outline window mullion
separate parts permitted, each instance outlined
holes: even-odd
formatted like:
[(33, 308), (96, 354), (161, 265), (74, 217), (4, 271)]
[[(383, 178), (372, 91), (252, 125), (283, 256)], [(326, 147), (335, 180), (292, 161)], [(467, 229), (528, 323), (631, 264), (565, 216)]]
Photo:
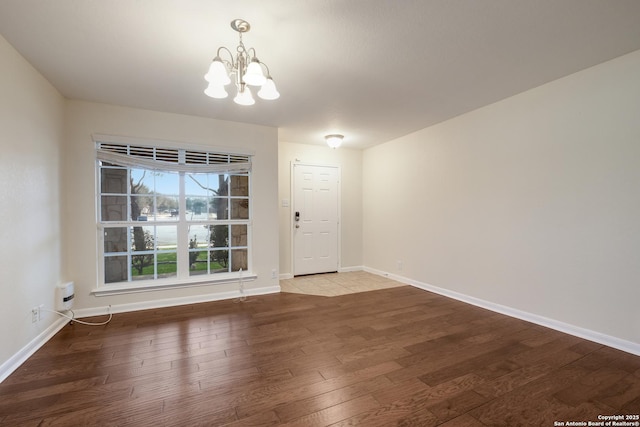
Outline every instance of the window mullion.
[[(131, 226), (127, 226), (126, 230), (127, 240), (127, 273), (128, 281), (131, 282), (132, 280), (132, 260), (131, 245), (132, 237), (131, 232), (132, 228)], [(130, 204), (129, 202), (128, 205)]]
[(177, 226), (177, 262), (178, 278), (187, 278), (189, 275), (189, 257), (188, 253), (189, 241), (188, 225), (186, 219), (186, 208), (185, 185), (185, 173), (180, 171), (179, 176), (179, 220)]

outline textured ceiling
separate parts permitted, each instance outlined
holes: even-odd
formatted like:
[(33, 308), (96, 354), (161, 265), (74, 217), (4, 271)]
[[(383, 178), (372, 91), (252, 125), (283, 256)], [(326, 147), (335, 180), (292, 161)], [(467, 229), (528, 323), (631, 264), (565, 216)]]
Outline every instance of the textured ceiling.
[[(321, 144), (326, 133), (344, 133), (346, 147), (362, 148), (388, 141), (640, 48), (640, 0), (235, 0), (0, 0), (0, 33), (64, 95), (64, 97), (278, 127), (282, 141)], [(242, 18), (250, 22), (252, 30), (243, 37), (246, 46), (255, 48), (260, 59), (268, 65), (282, 97), (274, 102), (257, 99), (253, 107), (236, 106), (231, 99), (217, 100), (204, 96), (204, 74), (219, 45), (235, 49), (239, 37), (228, 25), (233, 18)]]

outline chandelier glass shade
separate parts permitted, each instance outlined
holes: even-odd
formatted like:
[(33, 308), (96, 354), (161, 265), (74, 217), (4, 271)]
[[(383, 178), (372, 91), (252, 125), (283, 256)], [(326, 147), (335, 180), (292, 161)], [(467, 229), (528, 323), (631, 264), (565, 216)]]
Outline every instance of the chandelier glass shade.
[[(223, 46), (218, 49), (216, 56), (213, 60), (205, 77), (208, 85), (204, 92), (208, 96), (218, 99), (227, 98), (229, 94), (225, 88), (233, 80), (237, 90), (234, 102), (241, 105), (253, 105), (255, 102), (249, 86), (259, 86), (260, 90), (257, 93), (260, 98), (267, 100), (276, 100), (280, 95), (266, 65), (259, 61), (253, 48), (246, 49), (242, 40), (242, 34), (249, 31), (250, 27), (249, 23), (240, 19), (231, 21), (231, 27), (239, 33), (239, 44), (236, 48), (235, 57), (229, 49)], [(221, 54), (228, 54), (229, 59), (222, 59)]]

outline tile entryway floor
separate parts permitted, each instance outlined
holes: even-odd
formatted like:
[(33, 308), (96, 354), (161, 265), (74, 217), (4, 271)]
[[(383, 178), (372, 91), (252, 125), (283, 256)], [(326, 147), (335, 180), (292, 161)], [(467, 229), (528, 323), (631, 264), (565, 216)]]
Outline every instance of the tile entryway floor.
[(281, 292), (304, 294), (322, 296), (335, 296), (403, 286), (407, 286), (406, 285), (388, 278), (361, 271), (356, 272), (336, 273), (329, 273), (295, 277), (291, 279), (280, 280)]

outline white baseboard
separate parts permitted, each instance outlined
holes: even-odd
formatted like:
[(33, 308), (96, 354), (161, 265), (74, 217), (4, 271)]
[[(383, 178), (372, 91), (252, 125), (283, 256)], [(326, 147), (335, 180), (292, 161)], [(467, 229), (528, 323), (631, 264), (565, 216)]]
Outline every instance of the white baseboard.
[[(207, 294), (184, 297), (162, 299), (142, 302), (112, 305), (110, 311), (112, 313), (120, 313), (177, 306), (191, 304), (239, 298), (243, 296), (237, 289), (233, 291)], [(73, 310), (76, 318), (96, 316), (109, 314), (109, 306), (101, 307)], [(280, 293), (280, 286), (272, 286), (268, 287), (254, 288), (245, 290), (244, 295), (246, 297), (276, 293)]]
[[(123, 304), (102, 307), (73, 310), (75, 318), (79, 318), (103, 315), (111, 313), (119, 313), (167, 307), (229, 299), (239, 298), (243, 296), (239, 291), (224, 292), (184, 297), (155, 300), (146, 302)], [(3, 381), (49, 340), (69, 322), (69, 319), (61, 317), (5, 362), (0, 365), (0, 383)], [(245, 290), (244, 297), (276, 293), (280, 293), (280, 286), (269, 286), (271, 287), (254, 288)]]
[(283, 280), (292, 279), (294, 276), (290, 273), (281, 273), (279, 276), (279, 280)]
[(24, 347), (6, 361), (0, 365), (0, 383), (2, 382), (40, 348), (59, 331), (68, 323), (68, 319), (60, 318), (55, 320), (52, 324), (39, 334)]
[(473, 297), (453, 291), (416, 281), (405, 277), (366, 267), (364, 267), (364, 271), (374, 274), (390, 278), (399, 282), (454, 299), (512, 317), (523, 320), (604, 345), (629, 353), (640, 356), (640, 344), (636, 343), (583, 328), (545, 317)]
[(340, 273), (351, 272), (363, 271), (365, 267), (361, 266), (351, 266), (349, 267), (341, 267), (339, 270)]

